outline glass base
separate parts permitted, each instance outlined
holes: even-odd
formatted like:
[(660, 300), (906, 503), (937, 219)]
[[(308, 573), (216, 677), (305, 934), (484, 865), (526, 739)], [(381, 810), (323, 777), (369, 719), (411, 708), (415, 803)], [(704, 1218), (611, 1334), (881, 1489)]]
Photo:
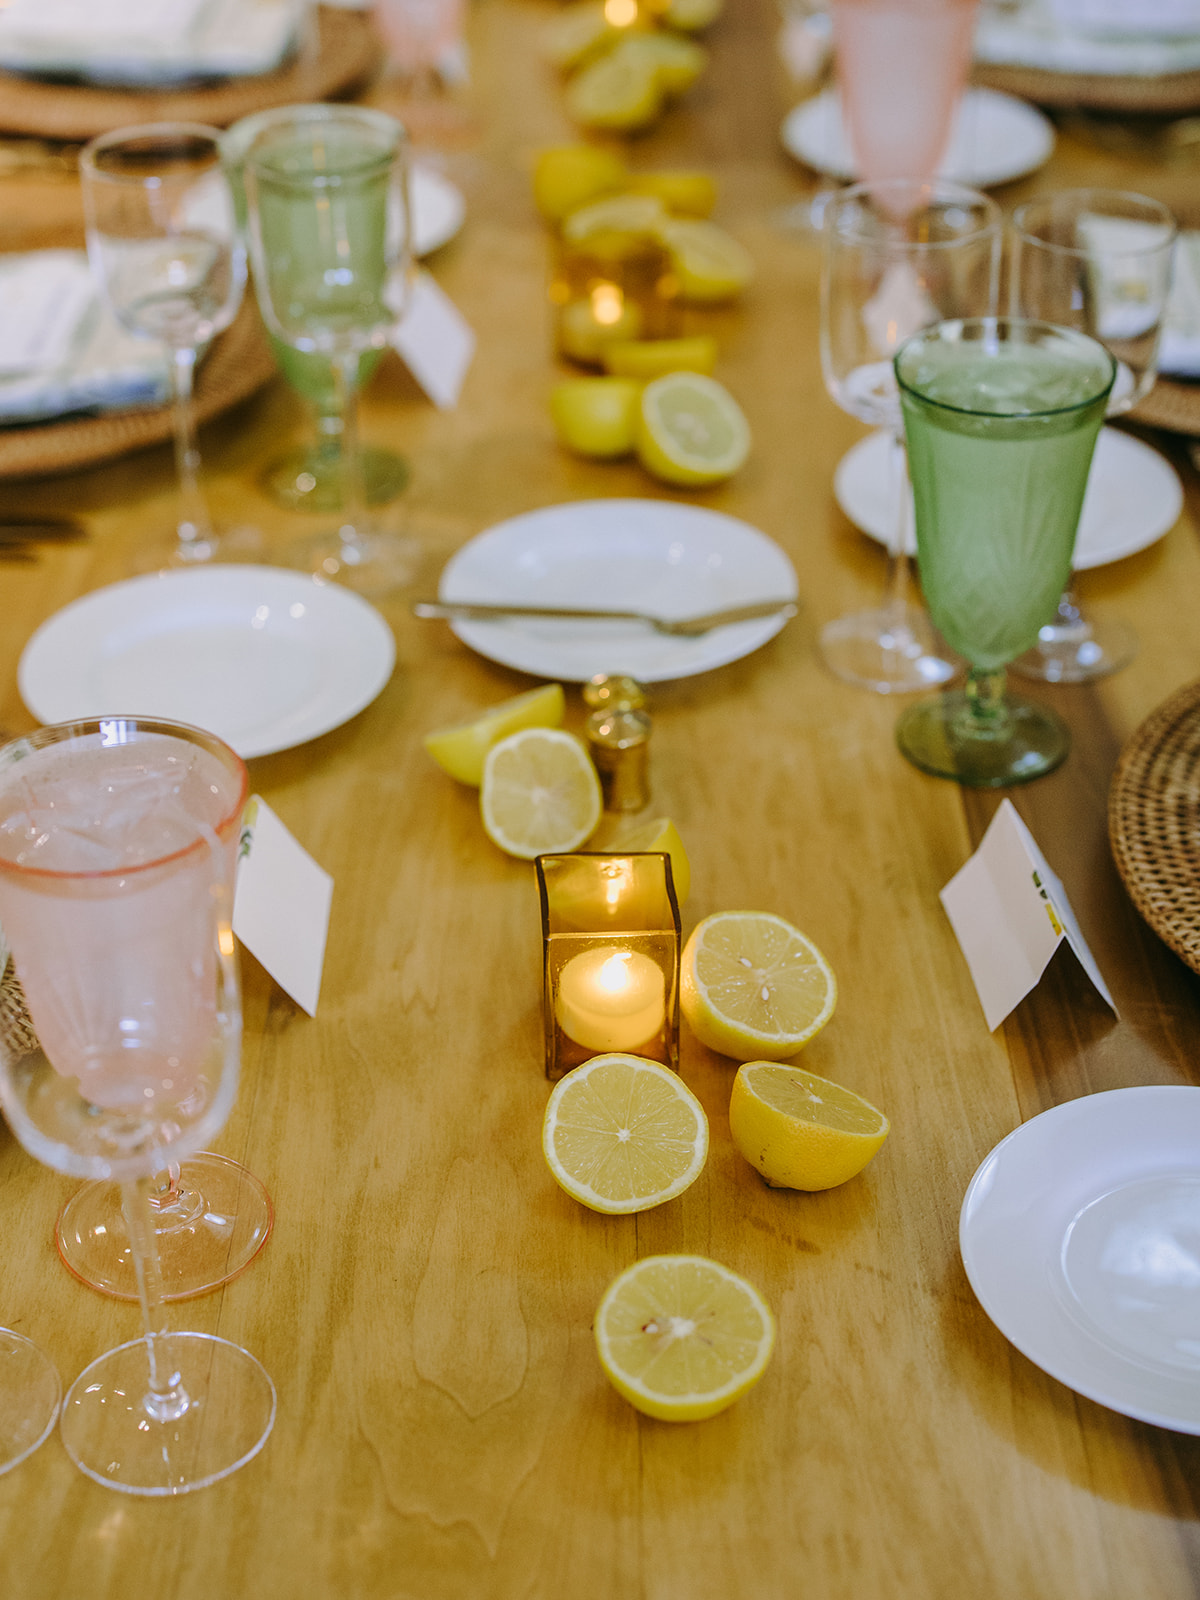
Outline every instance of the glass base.
[[(241, 1272), (265, 1245), (275, 1220), (271, 1199), (260, 1181), (239, 1163), (209, 1152), (200, 1152), (183, 1163), (176, 1187), (162, 1200), (152, 1197), (151, 1208), (161, 1269), (164, 1300), (178, 1301), (209, 1293)], [(98, 1181), (84, 1185), (64, 1206), (56, 1226), (56, 1245), (66, 1267), (86, 1285), (119, 1299), (137, 1301), (139, 1288), (118, 1186)]]
[(285, 552), (285, 564), (309, 572), (320, 581), (338, 583), (368, 598), (379, 597), (409, 585), (415, 577), (420, 563), (421, 547), (417, 540), (388, 532), (355, 532), (351, 530), (336, 530), (290, 545)]
[(957, 671), (956, 665), (942, 654), (943, 648), (924, 612), (907, 606), (898, 614), (887, 607), (856, 613), (828, 623), (820, 633), (820, 651), (827, 668), (844, 681), (882, 694), (913, 692), (928, 689), (948, 681)]
[(0, 1328), (0, 1474), (7, 1472), (31, 1455), (49, 1436), (58, 1415), (61, 1392), (59, 1374), (47, 1356), (28, 1338), (11, 1330)]
[(1011, 670), (1028, 679), (1056, 683), (1079, 683), (1092, 681), (1124, 668), (1136, 655), (1139, 647), (1136, 634), (1129, 625), (1118, 619), (1098, 621), (1081, 616), (1071, 625), (1051, 624), (1039, 630), (1039, 644), (1011, 663)]
[(213, 538), (186, 543), (179, 542), (174, 530), (138, 548), (131, 561), (131, 569), (136, 575), (228, 563), (257, 563), (263, 560), (266, 547), (261, 531), (248, 525), (215, 530)]
[(1015, 697), (1004, 701), (1005, 713), (982, 731), (964, 690), (955, 690), (908, 708), (897, 722), (896, 737), (901, 752), (915, 765), (931, 775), (952, 779), (970, 787), (1001, 787), (1029, 781), (1053, 770), (1065, 759), (1070, 747), (1070, 734), (1060, 718), (1047, 708)]
[(85, 1474), (107, 1487), (140, 1496), (180, 1495), (216, 1482), (249, 1462), (264, 1445), (275, 1420), (276, 1396), (273, 1383), (256, 1359), (237, 1345), (206, 1334), (188, 1332), (161, 1334), (156, 1341), (161, 1368), (177, 1375), (178, 1403), (164, 1421), (148, 1405), (148, 1349), (145, 1338), (130, 1342), (96, 1359), (72, 1384), (63, 1403), (60, 1431), (69, 1456)]
[[(265, 469), (260, 480), (268, 494), (279, 504), (289, 509), (325, 513), (340, 511), (343, 505), (340, 453), (312, 447), (291, 451)], [(384, 504), (396, 498), (407, 486), (410, 475), (407, 463), (401, 456), (382, 448), (366, 446), (361, 451), (364, 494), (368, 505)]]

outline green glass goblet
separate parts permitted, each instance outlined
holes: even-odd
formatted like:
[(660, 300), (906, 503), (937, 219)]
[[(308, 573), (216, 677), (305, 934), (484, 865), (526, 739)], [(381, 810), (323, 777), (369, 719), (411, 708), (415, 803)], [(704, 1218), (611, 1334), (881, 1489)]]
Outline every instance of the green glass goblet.
[(1061, 720), (1045, 706), (1006, 695), (1005, 667), (1037, 640), (1039, 628), (1053, 615), (1068, 574), (1093, 451), (1116, 374), (1116, 362), (1101, 344), (1074, 330), (1018, 319), (981, 318), (939, 323), (906, 341), (895, 358), (915, 502), (919, 571), (930, 615), (949, 643), (970, 664), (966, 686), (909, 708), (896, 727), (902, 753), (922, 770), (972, 786), (997, 787), (1028, 781), (1056, 768), (1069, 752), (1069, 734)]

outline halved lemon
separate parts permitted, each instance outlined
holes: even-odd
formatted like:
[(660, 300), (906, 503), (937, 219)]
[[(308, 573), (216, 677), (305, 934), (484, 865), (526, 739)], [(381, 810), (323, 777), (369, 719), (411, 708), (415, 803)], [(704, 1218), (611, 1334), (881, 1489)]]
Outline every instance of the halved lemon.
[(669, 26), (689, 32), (701, 30), (711, 25), (721, 14), (724, 0), (669, 0), (662, 15)]
[(714, 304), (734, 298), (746, 288), (753, 276), (753, 260), (740, 242), (718, 225), (706, 220), (669, 216), (659, 224), (658, 234), (670, 253), (682, 302), (693, 304)]
[(611, 48), (621, 36), (621, 32), (609, 22), (604, 0), (575, 0), (548, 24), (543, 33), (542, 48), (546, 57), (565, 72), (570, 72)]
[(655, 62), (647, 58), (623, 55), (618, 47), (583, 67), (569, 82), (564, 93), (568, 114), (582, 127), (619, 132), (633, 131), (647, 126), (656, 119), (662, 110), (664, 94)]
[(695, 41), (665, 30), (630, 33), (619, 41), (612, 52), (612, 56), (632, 64), (648, 63), (656, 73), (659, 87), (665, 96), (674, 97), (683, 93), (701, 76), (708, 59), (708, 52)]
[(556, 225), (572, 212), (604, 196), (620, 191), (628, 181), (625, 164), (617, 153), (591, 145), (577, 144), (542, 149), (536, 157), (533, 174), (533, 190), (535, 202), (544, 218)]
[(490, 838), (505, 852), (530, 861), (539, 854), (567, 852), (577, 849), (595, 830), (602, 813), (602, 795), (598, 775), (581, 740), (561, 729), (536, 727), (515, 732), (492, 746), (485, 757), (480, 796), (482, 823)]
[(670, 858), (673, 883), (678, 904), (684, 905), (690, 890), (690, 864), (681, 838), (672, 820), (665, 816), (631, 824), (617, 820), (597, 833), (594, 847), (606, 853), (637, 852), (665, 852)]
[(649, 195), (659, 199), (670, 213), (687, 217), (706, 218), (715, 206), (717, 194), (716, 182), (709, 173), (692, 170), (661, 170), (630, 174), (626, 180), (628, 188), (635, 193)]
[(424, 739), (425, 748), (445, 771), (463, 783), (475, 786), (481, 784), (485, 757), (491, 746), (514, 732), (527, 727), (553, 727), (562, 724), (565, 704), (562, 685), (556, 683), (542, 686), (499, 703), (474, 718), (427, 734)]
[(646, 382), (672, 372), (689, 371), (710, 375), (716, 362), (717, 342), (711, 335), (702, 334), (686, 337), (649, 340), (623, 340), (606, 343), (601, 349), (601, 358), (607, 373)]
[(740, 1061), (782, 1059), (796, 1054), (826, 1025), (836, 1005), (837, 987), (831, 967), (816, 946), (789, 922), (769, 912), (732, 911), (713, 914), (698, 924), (687, 941), (681, 960), (681, 1009), (694, 1034), (705, 1046)]
[(562, 1078), (552, 1092), (543, 1123), (543, 1153), (553, 1175), (562, 1188), (588, 1208), (611, 1215), (643, 1211), (676, 1197), (697, 1180), (708, 1152), (708, 1123), (701, 1104), (674, 1071), (640, 1057), (618, 1053), (597, 1055)]
[(669, 374), (650, 382), (643, 391), (637, 449), (641, 464), (662, 481), (684, 487), (700, 487), (724, 481), (743, 465), (750, 450), (750, 429), (745, 417), (731, 393), (715, 380), (703, 374), (683, 371)]
[(648, 1257), (624, 1271), (606, 1291), (593, 1322), (599, 1360), (612, 1385), (639, 1411), (664, 1421), (698, 1421), (723, 1411), (759, 1381), (771, 1357), (775, 1339), (775, 1320), (764, 1298), (750, 1283), (719, 1263), (700, 1256), (674, 1255)]
[(585, 377), (563, 380), (554, 387), (550, 399), (550, 412), (560, 441), (574, 452), (588, 458), (610, 459), (631, 453), (636, 443), (641, 389), (631, 378), (609, 376), (605, 377)]
[(888, 1136), (891, 1124), (882, 1112), (849, 1089), (794, 1066), (759, 1061), (742, 1064), (734, 1080), (729, 1111), (731, 1133), (736, 1148), (770, 1185), (815, 1192), (837, 1186), (861, 1172)]
[(591, 239), (598, 234), (613, 234), (623, 236), (655, 235), (659, 227), (667, 218), (663, 202), (654, 195), (624, 192), (596, 200), (573, 211), (564, 220), (562, 231), (564, 240), (576, 243)]

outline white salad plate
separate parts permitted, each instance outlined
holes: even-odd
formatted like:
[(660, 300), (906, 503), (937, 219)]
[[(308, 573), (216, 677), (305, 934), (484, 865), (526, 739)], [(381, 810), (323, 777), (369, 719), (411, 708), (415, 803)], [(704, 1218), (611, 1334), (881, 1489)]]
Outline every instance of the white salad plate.
[(43, 723), (114, 714), (166, 717), (204, 728), (227, 741), (245, 759), (297, 746), (346, 722), (375, 699), (390, 678), (395, 658), (394, 639), (382, 615), (357, 595), (289, 570), (247, 565), (216, 566), (136, 577), (92, 592), (69, 604), (39, 627), (23, 650), (17, 673), (25, 706)]
[[(454, 555), (443, 570), (439, 586), (440, 600), (637, 610), (666, 618), (681, 618), (760, 600), (795, 600), (797, 575), (783, 550), (757, 529), (725, 514), (668, 501), (600, 499), (550, 506), (509, 519), (478, 535)], [(600, 672), (627, 673), (646, 683), (682, 678), (734, 661), (756, 650), (780, 630), (786, 618), (770, 617), (721, 627), (699, 637), (666, 636), (636, 622), (548, 621), (520, 618), (451, 624), (460, 640), (487, 658), (535, 676), (581, 682)]]
[(409, 176), (409, 195), (412, 211), (413, 253), (420, 259), (440, 248), (459, 232), (465, 217), (465, 200), (460, 190), (439, 173), (424, 164), (414, 163)]
[[(1169, 462), (1150, 446), (1128, 434), (1106, 427), (1100, 431), (1081, 516), (1072, 568), (1082, 570), (1107, 564), (1149, 547), (1168, 532), (1182, 514), (1183, 494), (1179, 477)], [(834, 493), (840, 507), (853, 524), (884, 545), (890, 541), (893, 515), (891, 441), (887, 432), (879, 431), (864, 438), (841, 458), (834, 475)], [(916, 554), (915, 534), (910, 513), (907, 538), (908, 554)]]
[(962, 1205), (959, 1244), (968, 1278), (986, 1314), (1013, 1345), (1043, 1370), (1078, 1393), (1125, 1415), (1181, 1432), (1200, 1435), (1200, 1087), (1158, 1086), (1100, 1092), (1055, 1107), (1023, 1124), (993, 1149), (973, 1177)]
[[(1053, 152), (1055, 137), (1049, 120), (1028, 103), (993, 90), (972, 87), (964, 94), (938, 175), (981, 189), (1013, 180), (1041, 167)], [(854, 180), (858, 173), (843, 119), (838, 91), (831, 88), (793, 108), (784, 121), (780, 134), (785, 148), (792, 156), (820, 173), (841, 180)]]

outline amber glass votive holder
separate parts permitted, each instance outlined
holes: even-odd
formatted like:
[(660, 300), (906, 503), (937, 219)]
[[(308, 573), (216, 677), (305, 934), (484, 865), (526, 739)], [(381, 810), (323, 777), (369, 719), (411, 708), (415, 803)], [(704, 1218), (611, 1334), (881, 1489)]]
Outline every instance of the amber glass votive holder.
[(614, 1051), (637, 1055), (676, 1069), (678, 1065), (680, 941), (680, 918), (669, 857), (665, 852), (583, 853), (539, 856), (536, 861), (543, 933), (545, 1073), (552, 1081), (596, 1055)]
[(613, 341), (662, 339), (675, 336), (679, 330), (677, 302), (678, 286), (670, 254), (659, 240), (648, 234), (602, 228), (580, 239), (559, 240), (549, 294), (555, 313), (555, 340), (558, 354), (586, 367), (601, 368), (605, 346)]

